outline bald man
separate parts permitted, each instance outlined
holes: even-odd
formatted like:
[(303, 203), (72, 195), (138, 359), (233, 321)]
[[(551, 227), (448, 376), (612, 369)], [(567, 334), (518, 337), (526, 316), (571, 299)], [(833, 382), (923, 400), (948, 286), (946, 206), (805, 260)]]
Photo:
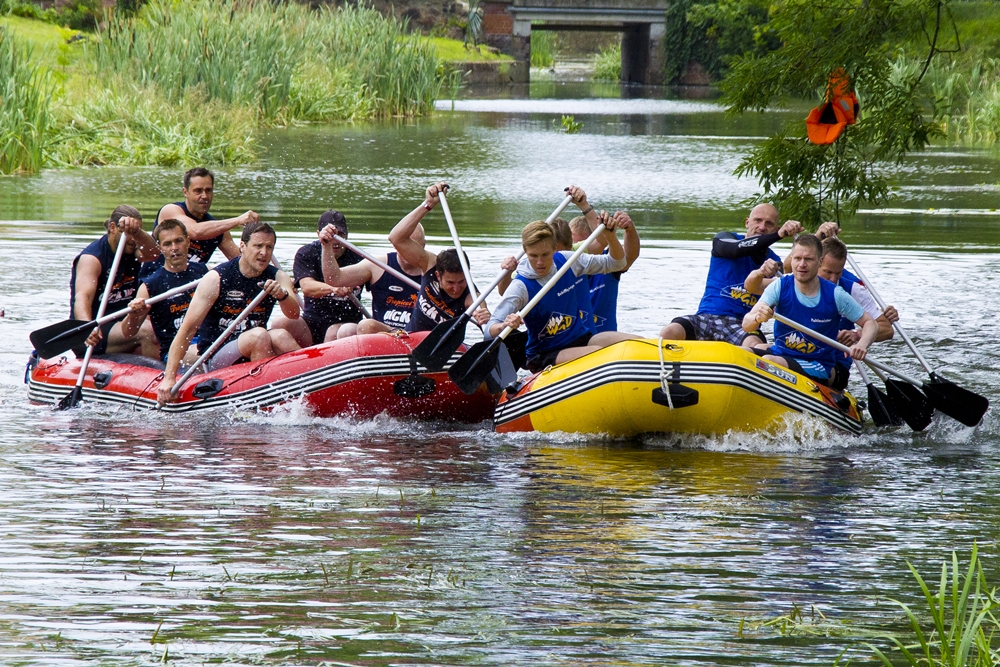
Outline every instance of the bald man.
[(660, 334), (664, 339), (722, 341), (749, 348), (767, 341), (759, 330), (747, 333), (742, 327), (743, 318), (757, 302), (759, 296), (746, 291), (744, 283), (751, 272), (759, 269), (770, 259), (775, 263), (767, 265), (776, 271), (782, 261), (769, 247), (782, 238), (792, 237), (804, 229), (798, 221), (790, 220), (781, 225), (778, 209), (765, 202), (754, 207), (745, 221), (746, 235), (722, 231), (713, 238), (710, 265), (704, 293), (696, 314), (676, 318), (662, 329)]

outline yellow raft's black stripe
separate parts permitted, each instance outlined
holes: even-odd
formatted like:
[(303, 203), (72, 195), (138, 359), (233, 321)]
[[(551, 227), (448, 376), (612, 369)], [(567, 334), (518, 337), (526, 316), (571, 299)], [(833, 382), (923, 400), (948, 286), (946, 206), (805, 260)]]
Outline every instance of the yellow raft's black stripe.
[[(821, 418), (839, 428), (855, 433), (861, 433), (862, 424), (819, 398), (815, 399), (774, 379), (760, 375), (747, 368), (732, 364), (701, 362), (672, 362), (668, 363), (671, 380), (689, 384), (714, 384), (729, 385), (749, 391), (798, 412), (804, 412)], [(659, 387), (661, 367), (659, 361), (617, 361), (595, 367), (498, 405), (494, 420), (497, 425), (504, 424), (597, 387), (614, 383), (651, 383)]]

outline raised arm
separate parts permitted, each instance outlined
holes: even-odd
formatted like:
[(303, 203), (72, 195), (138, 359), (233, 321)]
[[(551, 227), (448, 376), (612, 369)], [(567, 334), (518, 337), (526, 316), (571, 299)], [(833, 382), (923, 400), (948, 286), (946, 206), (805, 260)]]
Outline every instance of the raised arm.
[[(375, 265), (366, 259), (356, 264), (341, 268), (337, 261), (334, 247), (336, 230), (333, 225), (327, 225), (320, 233), (319, 238), (322, 245), (322, 252), (321, 256), (323, 283), (316, 281), (317, 285), (313, 286), (318, 291), (326, 290), (318, 296), (324, 296), (333, 293), (333, 288), (340, 287), (357, 287), (373, 280), (372, 270)], [(309, 294), (306, 290), (306, 277), (299, 281), (304, 294), (313, 298), (317, 298), (316, 294)]]
[[(199, 222), (188, 216), (180, 206), (175, 204), (168, 204), (161, 210), (158, 220), (174, 218), (181, 221), (185, 226), (191, 239), (196, 240), (203, 240), (213, 238), (236, 227), (241, 227), (248, 223), (259, 221), (259, 216), (256, 212), (249, 210), (237, 217), (220, 220), (208, 220)], [(233, 243), (230, 236), (229, 242)]]
[(438, 204), (439, 200), (438, 194), (447, 189), (447, 184), (442, 181), (427, 188), (424, 201), (397, 223), (389, 235), (389, 239), (399, 255), (405, 262), (420, 267), (422, 274), (427, 271), (436, 263), (436, 255), (426, 250), (419, 242), (415, 241), (411, 237), (424, 216)]
[(744, 283), (744, 289), (751, 294), (762, 294), (767, 285), (771, 283), (775, 278), (780, 267), (779, 262), (769, 259), (764, 262), (760, 268), (753, 271), (749, 274)]
[[(136, 243), (136, 257), (139, 261), (146, 262), (155, 260), (160, 254), (158, 247), (154, 239), (142, 229), (142, 223), (139, 219), (128, 217), (123, 217), (118, 224), (123, 230), (124, 234), (132, 238)], [(124, 243), (124, 238), (119, 241)]]

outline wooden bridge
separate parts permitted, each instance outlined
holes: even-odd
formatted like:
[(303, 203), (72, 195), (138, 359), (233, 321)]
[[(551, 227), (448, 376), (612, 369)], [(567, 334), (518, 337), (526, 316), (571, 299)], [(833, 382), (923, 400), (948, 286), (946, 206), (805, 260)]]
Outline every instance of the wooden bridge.
[(486, 0), (483, 4), (483, 39), (488, 44), (526, 64), (514, 69), (523, 83), (528, 80), (531, 34), (533, 30), (561, 30), (613, 31), (622, 33), (622, 81), (656, 85), (663, 83), (664, 46), (668, 0)]

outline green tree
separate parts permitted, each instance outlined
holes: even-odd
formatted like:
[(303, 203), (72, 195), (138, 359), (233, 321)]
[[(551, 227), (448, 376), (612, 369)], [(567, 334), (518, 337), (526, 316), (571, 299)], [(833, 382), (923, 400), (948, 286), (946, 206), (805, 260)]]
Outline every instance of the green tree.
[[(784, 0), (771, 7), (769, 28), (780, 39), (781, 47), (766, 54), (749, 53), (734, 60), (729, 74), (722, 83), (723, 101), (731, 114), (767, 111), (794, 98), (823, 101), (831, 72), (838, 67), (846, 70), (861, 102), (861, 114), (856, 124), (850, 125), (833, 145), (819, 146), (807, 141), (804, 115), (752, 150), (736, 169), (737, 175), (758, 178), (763, 190), (755, 199), (772, 201), (781, 208), (783, 216), (811, 225), (854, 213), (861, 204), (880, 205), (891, 197), (888, 167), (899, 164), (908, 153), (925, 148), (933, 138), (943, 136), (938, 118), (940, 111), (920, 84), (934, 60), (956, 43), (947, 0), (826, 0), (821, 4), (811, 0)], [(901, 44), (924, 43), (918, 67), (901, 67)]]

